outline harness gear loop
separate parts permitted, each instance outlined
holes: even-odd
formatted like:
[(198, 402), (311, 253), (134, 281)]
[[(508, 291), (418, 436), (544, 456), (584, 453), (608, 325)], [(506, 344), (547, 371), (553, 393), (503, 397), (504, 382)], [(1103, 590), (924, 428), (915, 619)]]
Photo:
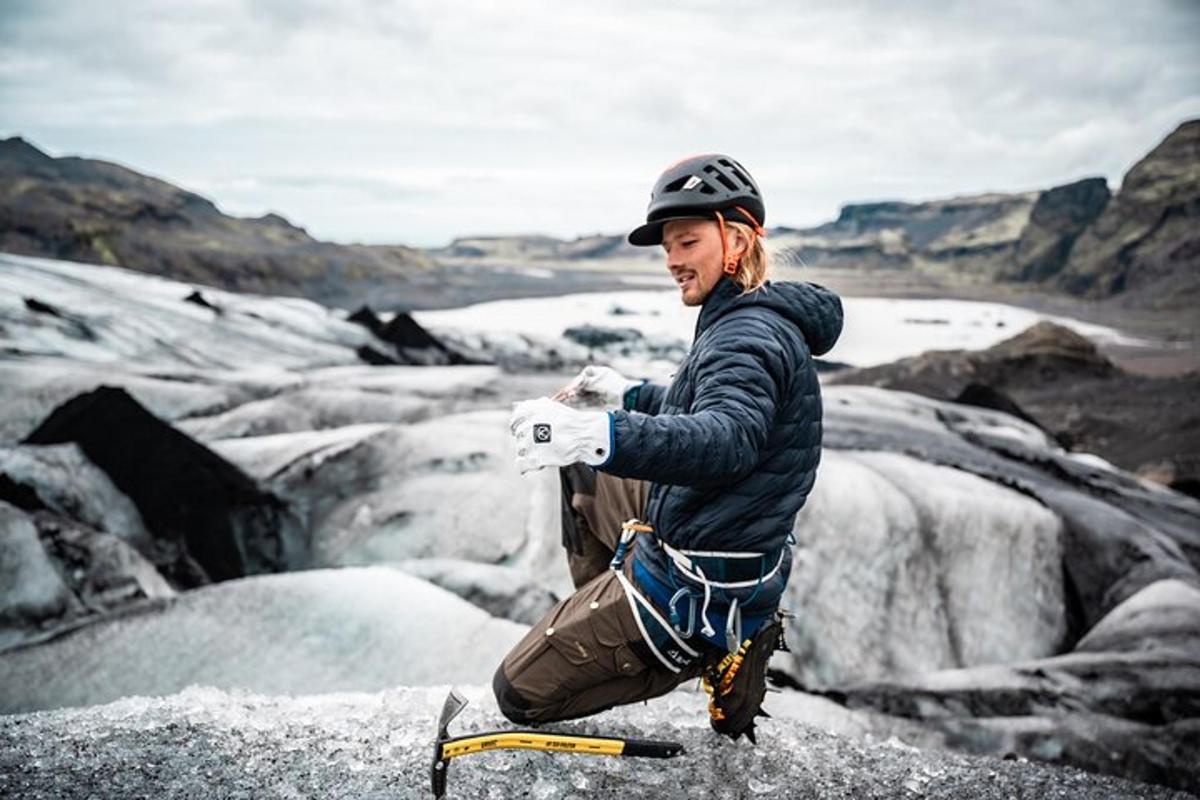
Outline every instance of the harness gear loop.
[(694, 564), (696, 571), (699, 575), (704, 588), (703, 595), (703, 602), (701, 608), (701, 616), (702, 624), (701, 633), (707, 637), (715, 636), (716, 632), (712, 626), (708, 616), (708, 611), (712, 598), (712, 587), (703, 570), (698, 564)]

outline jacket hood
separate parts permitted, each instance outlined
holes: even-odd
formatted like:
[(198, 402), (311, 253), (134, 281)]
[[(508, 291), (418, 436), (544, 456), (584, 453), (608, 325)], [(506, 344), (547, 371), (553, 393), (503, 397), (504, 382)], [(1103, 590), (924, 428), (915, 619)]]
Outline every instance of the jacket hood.
[(805, 282), (767, 282), (758, 290), (742, 295), (739, 287), (730, 278), (723, 278), (705, 300), (697, 323), (696, 336), (718, 319), (733, 310), (749, 306), (761, 306), (771, 309), (789, 321), (801, 331), (813, 355), (823, 355), (832, 349), (842, 331), (844, 316), (841, 301), (837, 294), (817, 284)]

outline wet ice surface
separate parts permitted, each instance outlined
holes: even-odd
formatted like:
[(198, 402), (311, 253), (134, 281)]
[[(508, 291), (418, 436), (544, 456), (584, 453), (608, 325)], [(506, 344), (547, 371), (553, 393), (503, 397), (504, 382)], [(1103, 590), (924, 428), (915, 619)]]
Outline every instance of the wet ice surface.
[[(846, 321), (844, 330), (830, 358), (859, 367), (882, 364), (930, 350), (947, 349), (984, 349), (1044, 319), (1053, 320), (1097, 341), (1132, 341), (1113, 329), (1068, 318), (1050, 316), (1019, 307), (977, 301), (842, 297)], [(415, 312), (414, 319), (436, 332), (445, 329), (472, 330), (497, 335), (526, 335), (547, 338), (561, 336), (563, 331), (584, 321), (594, 325), (637, 328), (645, 337), (691, 341), (698, 310), (682, 306), (675, 291), (632, 291), (578, 294), (555, 297), (495, 301), (454, 309)]]
[[(276, 798), (429, 798), (429, 771), (436, 718), (449, 687), (418, 688), (397, 688), (373, 694), (338, 694), (286, 699), (196, 687), (163, 699), (129, 698), (104, 706), (0, 718), (0, 796), (31, 798), (87, 797)], [(796, 719), (766, 720), (760, 727), (760, 746), (730, 742), (709, 731), (701, 694), (688, 687), (646, 704), (614, 710), (582, 722), (548, 726), (546, 730), (679, 741), (687, 748), (684, 756), (668, 761), (508, 751), (473, 755), (450, 763), (447, 798), (672, 798), (894, 798), (1160, 798), (1189, 796), (1179, 792), (1063, 768), (919, 750), (897, 742), (856, 740), (827, 733)], [(484, 686), (459, 688), (472, 702), (451, 727), (451, 736), (507, 727)]]
[(392, 686), (487, 681), (506, 652), (525, 634), (525, 626), (494, 617), (457, 596), (399, 570), (373, 566), (359, 569), (313, 570), (227, 581), (105, 617), (36, 647), (7, 651), (0, 660), (0, 714), (105, 702), (136, 694), (170, 695), (192, 684), (281, 695), (363, 690), (375, 691)]
[[(128, 270), (0, 253), (0, 318), (20, 331), (15, 343), (24, 354), (61, 356), (86, 361), (132, 361), (163, 366), (189, 365), (201, 368), (252, 368), (263, 363), (291, 366), (358, 362), (355, 349), (374, 338), (361, 326), (344, 320), (339, 314), (310, 300), (236, 293), (205, 287), (202, 296), (222, 310), (218, 312), (183, 300), (195, 289), (194, 285)], [(55, 307), (59, 315), (30, 311), (23, 302), (28, 296)]]

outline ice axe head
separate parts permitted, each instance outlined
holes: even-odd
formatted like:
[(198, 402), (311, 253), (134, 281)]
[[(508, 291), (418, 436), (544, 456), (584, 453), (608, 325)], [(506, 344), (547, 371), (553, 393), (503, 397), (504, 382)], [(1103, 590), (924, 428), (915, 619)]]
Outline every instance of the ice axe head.
[(442, 798), (445, 792), (448, 768), (450, 760), (443, 757), (443, 743), (449, 739), (448, 726), (462, 711), (466, 706), (468, 701), (452, 688), (445, 701), (439, 718), (431, 771), (431, 785), (433, 793), (436, 798)]

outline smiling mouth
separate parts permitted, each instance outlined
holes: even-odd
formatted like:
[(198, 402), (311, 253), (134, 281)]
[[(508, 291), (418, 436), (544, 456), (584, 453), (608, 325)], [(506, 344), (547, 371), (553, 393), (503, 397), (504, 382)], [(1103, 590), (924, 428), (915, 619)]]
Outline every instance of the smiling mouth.
[(690, 283), (694, 283), (696, 278), (695, 273), (688, 272), (677, 275), (675, 278), (677, 285), (681, 288), (685, 288)]

